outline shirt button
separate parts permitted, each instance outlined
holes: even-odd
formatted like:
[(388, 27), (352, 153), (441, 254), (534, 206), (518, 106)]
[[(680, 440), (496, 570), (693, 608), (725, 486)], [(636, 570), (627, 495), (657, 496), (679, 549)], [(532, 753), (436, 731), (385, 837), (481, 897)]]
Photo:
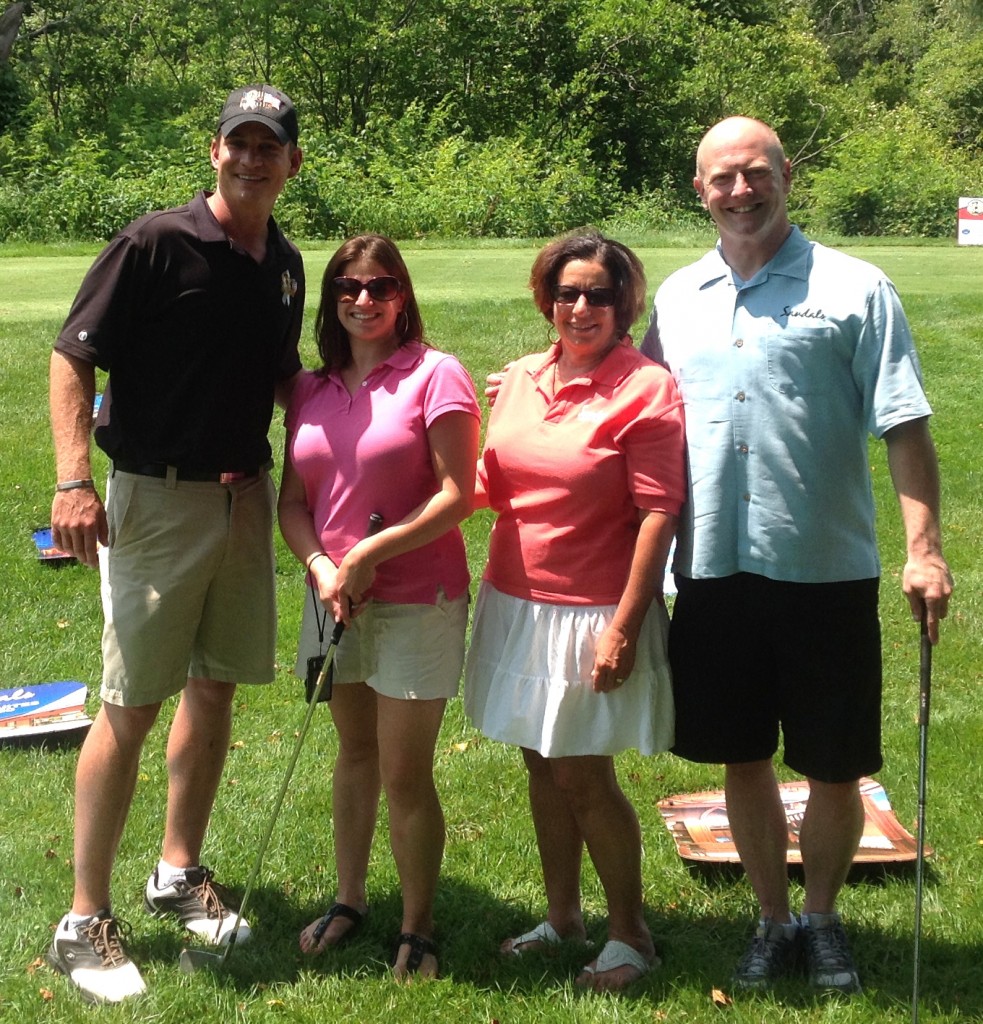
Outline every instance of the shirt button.
[(744, 339), (739, 338), (734, 341), (734, 346), (738, 348), (743, 347), (744, 343)]
[(749, 451), (749, 446), (746, 444), (740, 444), (738, 449), (740, 453), (746, 455)]
[(749, 493), (745, 493), (742, 497), (745, 502), (750, 502), (751, 498), (751, 496)]
[(736, 399), (740, 402), (744, 402), (746, 397), (744, 391), (739, 391), (736, 395)]
[(361, 384), (361, 387), (367, 387), (367, 381), (363, 381)]

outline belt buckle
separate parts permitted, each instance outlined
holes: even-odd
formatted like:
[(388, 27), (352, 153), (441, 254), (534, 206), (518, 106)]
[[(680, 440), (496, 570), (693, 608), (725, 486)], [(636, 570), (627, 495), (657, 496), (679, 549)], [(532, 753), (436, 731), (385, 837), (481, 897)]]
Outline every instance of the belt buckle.
[(219, 480), (220, 484), (228, 484), (238, 482), (246, 478), (247, 474), (243, 472), (224, 472), (219, 475)]

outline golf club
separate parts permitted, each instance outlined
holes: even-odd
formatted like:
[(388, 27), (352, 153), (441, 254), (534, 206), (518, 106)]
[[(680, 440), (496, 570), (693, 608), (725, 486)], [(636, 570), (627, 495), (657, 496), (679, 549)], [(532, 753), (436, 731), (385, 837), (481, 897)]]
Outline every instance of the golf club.
[[(264, 857), (307, 732), (345, 627), (343, 621), (337, 621), (331, 636), (327, 652), (302, 724), (270, 817), (244, 890), (233, 928), (222, 952), (186, 948), (181, 951), (179, 961), (181, 971), (189, 974), (205, 967), (220, 968), (224, 966), (235, 944), (246, 906), (260, 871)], [(377, 533), (384, 521), (378, 513), (372, 513), (369, 518), (367, 536)]]
[(916, 880), (913, 976), (912, 1016), (914, 1024), (919, 1024), (919, 1002), (922, 905), (923, 899), (925, 831), (926, 819), (927, 762), (927, 749), (931, 686), (932, 645), (929, 637), (926, 606), (923, 601), (922, 608), (920, 639), (919, 706), (919, 759)]

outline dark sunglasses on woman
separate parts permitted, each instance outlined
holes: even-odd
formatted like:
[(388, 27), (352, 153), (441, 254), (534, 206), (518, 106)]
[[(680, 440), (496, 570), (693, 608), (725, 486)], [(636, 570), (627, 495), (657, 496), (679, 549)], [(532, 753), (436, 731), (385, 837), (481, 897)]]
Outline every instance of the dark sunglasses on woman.
[(616, 300), (616, 292), (614, 288), (600, 287), (582, 290), (572, 286), (556, 286), (553, 290), (553, 298), (556, 303), (567, 305), (575, 305), (583, 295), (588, 305), (592, 307), (609, 307), (614, 305)]
[(376, 277), (364, 282), (352, 277), (342, 277), (332, 278), (331, 285), (331, 291), (336, 301), (343, 302), (352, 302), (358, 299), (363, 290), (368, 292), (370, 298), (376, 301), (393, 301), (401, 291), (401, 282), (393, 276), (384, 276)]

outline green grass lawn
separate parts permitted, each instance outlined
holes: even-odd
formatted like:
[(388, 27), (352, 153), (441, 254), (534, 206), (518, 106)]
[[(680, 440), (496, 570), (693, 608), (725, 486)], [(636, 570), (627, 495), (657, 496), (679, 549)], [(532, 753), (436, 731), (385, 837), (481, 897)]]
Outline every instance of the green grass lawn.
[[(297, 932), (329, 901), (334, 888), (328, 794), (335, 737), (326, 712), (316, 716), (270, 847), (251, 910), (256, 942), (237, 950), (226, 971), (183, 977), (176, 968), (182, 933), (143, 914), (140, 893), (159, 851), (165, 783), (166, 708), (145, 749), (137, 791), (114, 877), (115, 911), (134, 926), (130, 947), (151, 988), (136, 1004), (92, 1010), (39, 961), (71, 894), (74, 749), (0, 748), (0, 1021), (143, 1021), (268, 1022), (622, 1022), (689, 1021), (898, 1022), (910, 1019), (914, 887), (912, 871), (892, 871), (851, 881), (841, 899), (866, 991), (852, 1000), (817, 999), (800, 984), (718, 1008), (711, 992), (726, 985), (755, 913), (752, 893), (739, 874), (692, 874), (677, 856), (655, 806), (663, 795), (720, 786), (720, 768), (627, 753), (619, 759), (620, 776), (643, 821), (647, 910), (665, 965), (621, 997), (579, 997), (570, 982), (580, 962), (574, 954), (506, 961), (495, 953), (500, 940), (541, 920), (544, 902), (519, 752), (476, 736), (456, 700), (450, 704), (437, 752), (437, 776), (447, 820), (448, 843), (437, 913), (442, 980), (396, 987), (384, 964), (399, 923), (399, 897), (382, 814), (370, 874), (371, 917), (357, 940), (336, 954), (305, 960), (296, 947)], [(983, 249), (865, 244), (854, 251), (884, 268), (899, 287), (920, 346), (943, 471), (946, 548), (958, 589), (936, 653), (929, 758), (928, 838), (935, 851), (926, 879), (922, 953), (922, 1021), (983, 1020), (983, 901), (979, 879), (983, 875), (981, 659), (983, 640), (980, 551), (983, 346)], [(48, 520), (54, 475), (45, 394), (49, 349), (91, 255), (36, 255), (0, 256), (0, 572), (0, 687), (75, 678), (98, 690), (100, 619), (97, 574), (75, 565), (57, 571), (36, 564), (29, 531)], [(278, 539), (281, 623), (278, 679), (272, 687), (239, 689), (231, 753), (207, 844), (206, 859), (234, 889), (243, 886), (304, 712), (301, 683), (290, 675), (303, 595), (301, 569)], [(404, 247), (432, 341), (459, 355), (480, 388), (486, 373), (518, 354), (545, 347), (546, 324), (533, 307), (526, 283), (533, 247)], [(903, 823), (913, 830), (917, 811), (917, 707), (918, 635), (898, 586), (904, 543), (881, 445), (871, 444), (871, 467), (880, 510), (885, 673), (883, 782)], [(653, 290), (667, 273), (702, 254), (694, 248), (639, 246)], [(604, 939), (603, 897), (588, 863), (584, 873), (585, 906), (593, 939)], [(473, 573), (481, 574), (490, 520), (483, 512), (465, 524)], [(329, 247), (307, 252), (310, 324)], [(303, 354), (314, 359), (309, 326)], [(283, 446), (278, 415), (273, 448)]]

